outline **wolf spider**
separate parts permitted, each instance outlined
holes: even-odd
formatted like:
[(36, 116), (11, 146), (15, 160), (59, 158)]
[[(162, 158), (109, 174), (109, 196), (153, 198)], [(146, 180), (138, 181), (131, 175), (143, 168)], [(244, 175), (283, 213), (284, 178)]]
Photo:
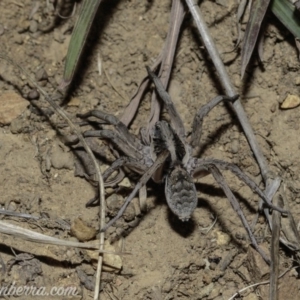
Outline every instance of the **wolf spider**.
[(212, 109), (222, 101), (235, 101), (238, 97), (217, 96), (197, 111), (193, 122), (191, 136), (187, 138), (182, 120), (175, 107), (169, 95), (164, 89), (159, 78), (147, 67), (148, 73), (155, 85), (157, 91), (165, 106), (166, 110), (170, 117), (170, 124), (163, 120), (156, 123), (152, 133), (150, 146), (146, 144), (129, 132), (127, 127), (114, 116), (97, 110), (93, 110), (85, 114), (79, 114), (78, 117), (82, 118), (95, 117), (115, 127), (115, 131), (105, 129), (101, 130), (92, 130), (84, 132), (84, 137), (97, 137), (109, 140), (126, 155), (117, 159), (102, 175), (105, 182), (111, 174), (122, 167), (127, 167), (142, 176), (116, 216), (108, 222), (101, 231), (105, 230), (121, 217), (127, 206), (142, 186), (152, 177), (155, 182), (165, 182), (165, 194), (168, 205), (172, 212), (182, 221), (188, 221), (196, 207), (198, 202), (196, 187), (193, 181), (193, 177), (211, 174), (223, 190), (233, 208), (237, 213), (249, 235), (252, 244), (266, 261), (270, 261), (259, 247), (237, 200), (225, 180), (220, 170), (229, 170), (261, 197), (267, 206), (282, 213), (287, 211), (273, 205), (252, 179), (242, 172), (238, 166), (221, 160), (208, 158), (202, 159), (195, 157), (199, 151), (199, 141), (201, 136), (203, 119)]

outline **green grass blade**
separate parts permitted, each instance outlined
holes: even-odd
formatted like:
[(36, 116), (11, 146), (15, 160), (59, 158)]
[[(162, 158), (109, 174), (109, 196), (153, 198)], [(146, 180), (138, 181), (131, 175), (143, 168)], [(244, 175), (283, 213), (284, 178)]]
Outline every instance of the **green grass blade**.
[(242, 49), (241, 58), (241, 76), (243, 77), (247, 66), (249, 62), (253, 52), (259, 33), (262, 22), (270, 2), (270, 0), (254, 0), (252, 4), (250, 15), (246, 30)]
[(290, 32), (296, 37), (300, 39), (300, 15), (293, 4), (287, 0), (273, 0), (271, 4), (271, 9), (272, 11), (275, 15)]
[(76, 70), (77, 65), (90, 29), (96, 13), (99, 6), (102, 0), (84, 0), (79, 16), (74, 28), (71, 38), (66, 59), (63, 80), (59, 87), (63, 89), (69, 85), (73, 77)]

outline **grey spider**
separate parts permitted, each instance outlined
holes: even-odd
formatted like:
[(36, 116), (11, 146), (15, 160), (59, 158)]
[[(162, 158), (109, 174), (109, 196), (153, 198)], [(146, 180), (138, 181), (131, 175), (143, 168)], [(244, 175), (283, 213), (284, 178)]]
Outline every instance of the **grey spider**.
[(250, 177), (243, 173), (239, 167), (231, 163), (215, 159), (206, 158), (202, 159), (196, 157), (199, 150), (199, 145), (202, 129), (203, 118), (217, 105), (222, 101), (235, 101), (238, 96), (234, 97), (218, 96), (199, 109), (193, 120), (191, 136), (187, 138), (182, 120), (168, 93), (164, 89), (159, 78), (147, 67), (148, 73), (155, 85), (157, 91), (165, 106), (166, 110), (170, 117), (170, 124), (163, 120), (156, 123), (151, 136), (151, 144), (147, 145), (129, 132), (127, 127), (114, 116), (100, 111), (95, 110), (77, 116), (81, 118), (96, 117), (115, 127), (115, 131), (106, 129), (100, 130), (92, 130), (84, 132), (84, 137), (97, 137), (110, 140), (125, 155), (117, 159), (106, 171), (102, 177), (106, 181), (113, 172), (125, 166), (142, 176), (116, 216), (108, 222), (102, 231), (106, 230), (110, 226), (122, 215), (128, 205), (140, 188), (146, 184), (151, 177), (157, 182), (165, 182), (165, 194), (168, 205), (172, 212), (182, 221), (188, 221), (196, 207), (198, 202), (197, 191), (192, 177), (211, 174), (223, 190), (233, 208), (240, 218), (250, 238), (252, 244), (268, 262), (268, 259), (259, 247), (237, 200), (225, 180), (220, 170), (229, 170), (261, 197), (267, 206), (282, 213), (287, 213), (286, 211), (273, 205), (271, 202)]

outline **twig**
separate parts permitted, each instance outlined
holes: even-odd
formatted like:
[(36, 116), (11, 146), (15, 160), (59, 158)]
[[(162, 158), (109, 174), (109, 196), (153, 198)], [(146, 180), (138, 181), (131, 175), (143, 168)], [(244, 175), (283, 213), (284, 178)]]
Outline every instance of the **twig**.
[[(232, 300), (236, 297), (238, 296), (244, 291), (250, 288), (255, 287), (261, 285), (269, 284), (271, 282), (268, 280), (266, 281), (265, 281), (253, 284), (243, 288), (237, 292), (231, 297), (227, 300)], [(284, 276), (285, 274), (293, 269), (297, 268), (298, 266), (296, 267), (292, 267), (286, 270), (281, 274), (279, 275), (278, 279)]]
[(200, 231), (206, 232), (205, 233), (206, 236), (212, 228), (213, 228), (217, 221), (217, 217), (216, 217), (213, 222), (210, 226), (204, 228), (200, 228)]
[[(22, 72), (40, 92), (44, 97), (45, 99), (53, 108), (68, 124), (74, 133), (75, 133), (93, 162), (96, 172), (97, 176), (97, 180), (99, 184), (100, 206), (100, 230), (104, 227), (105, 223), (105, 203), (104, 184), (100, 169), (100, 168), (94, 155), (81, 133), (80, 129), (74, 124), (62, 108), (53, 101), (51, 97), (47, 94), (45, 90), (40, 87), (31, 76), (23, 67), (16, 63), (7, 55), (2, 51), (0, 53), (0, 58), (4, 59)], [(96, 283), (95, 287), (94, 300), (98, 299), (100, 288), (100, 281), (102, 266), (103, 257), (100, 253), (98, 261), (96, 277)], [(99, 253), (103, 252), (104, 248), (104, 241), (105, 233), (101, 231), (100, 236), (100, 240)]]

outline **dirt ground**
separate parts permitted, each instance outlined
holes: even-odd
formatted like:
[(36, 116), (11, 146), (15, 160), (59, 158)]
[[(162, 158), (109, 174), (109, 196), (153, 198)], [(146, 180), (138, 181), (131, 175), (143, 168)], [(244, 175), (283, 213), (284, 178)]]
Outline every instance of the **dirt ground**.
[[(130, 252), (117, 261), (118, 272), (103, 272), (101, 299), (149, 299), (154, 300), (187, 299), (228, 300), (239, 290), (254, 283), (268, 280), (269, 268), (249, 245), (249, 240), (239, 219), (213, 178), (209, 176), (198, 180), (199, 204), (190, 222), (184, 224), (171, 214), (165, 201), (163, 187), (152, 183), (148, 185), (147, 212), (137, 216), (136, 204), (132, 204), (123, 219), (108, 230), (106, 237), (116, 251)], [(99, 207), (85, 208), (86, 201), (95, 196), (95, 188), (83, 178), (75, 175), (75, 154), (63, 143), (62, 134), (69, 134), (68, 128), (56, 129), (63, 121), (51, 112), (47, 103), (42, 98), (26, 103), (23, 109), (10, 108), (9, 113), (0, 111), (2, 125), (0, 129), (0, 204), (4, 208), (44, 218), (32, 220), (3, 216), (1, 220), (61, 239), (76, 240), (69, 226), (80, 223), (93, 238), (99, 225)], [(240, 50), (231, 52), (237, 39), (236, 20), (237, 1), (204, 1), (200, 5), (233, 82), (239, 93), (259, 143), (272, 171), (283, 178), (288, 187), (288, 200), (297, 225), (300, 219), (299, 150), (299, 108), (284, 110), (279, 106), (289, 94), (297, 96), (300, 83), (298, 54), (291, 35), (270, 13), (264, 31), (264, 61), (262, 66), (254, 59), (245, 80), (240, 80)], [(75, 122), (75, 114), (95, 108), (118, 116), (122, 113), (146, 72), (145, 66), (151, 64), (161, 51), (168, 29), (171, 0), (103, 1), (68, 102), (62, 105)], [(75, 16), (65, 19), (55, 18), (51, 10), (51, 1), (21, 1), (1, 0), (0, 5), (0, 33), (1, 47), (17, 62), (27, 69), (50, 94), (60, 82), (71, 33), (81, 2), (77, 2)], [(95, 263), (86, 250), (36, 244), (1, 234), (1, 287), (16, 285), (45, 286), (49, 291), (51, 287), (76, 287), (78, 295), (72, 297), (54, 296), (43, 299), (90, 299), (93, 295)], [(190, 16), (187, 15), (183, 26), (170, 82), (169, 91), (189, 132), (195, 110), (222, 92), (211, 63), (203, 48)], [(227, 106), (220, 105), (211, 112), (204, 122), (202, 156), (216, 158), (235, 163), (264, 189), (260, 171), (234, 114)], [(25, 77), (5, 62), (0, 61), (0, 97), (5, 103), (18, 95), (25, 99), (35, 98), (32, 86)], [(259, 199), (250, 189), (228, 172), (224, 172), (227, 181), (240, 200), (244, 212), (250, 224), (255, 218)], [(300, 299), (300, 284), (297, 271), (293, 268), (279, 280), (280, 299)], [(107, 188), (109, 212), (116, 211), (138, 178), (130, 176), (117, 189)], [(150, 112), (150, 93), (146, 93), (130, 131), (138, 136), (140, 127), (145, 126)], [(261, 245), (268, 252), (271, 235), (264, 217), (260, 216), (253, 232)], [(249, 288), (234, 299), (268, 299), (268, 284), (255, 289)], [(293, 254), (280, 247), (280, 273), (293, 266)], [(57, 1), (61, 6), (60, 15), (72, 15), (74, 1)], [(110, 153), (107, 143), (95, 140), (106, 152)], [(109, 165), (99, 158), (102, 170)], [(47, 117), (37, 109), (37, 105), (45, 110)], [(33, 299), (22, 294), (21, 299)], [(102, 73), (98, 74), (100, 61)]]

